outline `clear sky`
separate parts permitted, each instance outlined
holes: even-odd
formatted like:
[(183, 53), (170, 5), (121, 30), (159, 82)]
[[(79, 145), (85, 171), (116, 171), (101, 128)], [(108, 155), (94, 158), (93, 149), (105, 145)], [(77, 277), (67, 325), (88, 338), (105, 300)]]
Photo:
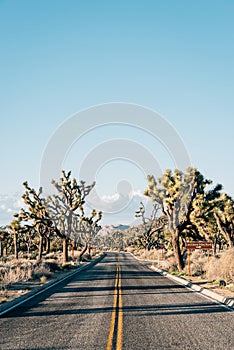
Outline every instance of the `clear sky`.
[[(1, 137), (0, 208), (0, 225), (11, 212), (6, 198), (21, 190), (21, 184), (25, 179), (36, 188), (39, 184), (39, 178), (42, 156), (47, 144), (58, 127), (70, 116), (91, 106), (111, 102), (126, 102), (144, 106), (156, 111), (171, 124), (183, 141), (192, 162), (206, 176), (224, 185), (224, 190), (234, 196), (233, 182), (234, 164), (233, 160), (234, 98), (234, 2), (230, 0), (134, 0), (91, 0), (84, 1), (70, 0), (0, 0), (0, 98)], [(73, 146), (63, 165), (77, 173), (81, 158), (100, 143), (120, 135), (125, 139), (129, 138), (147, 148), (157, 159), (162, 169), (167, 167), (163, 151), (151, 137), (123, 126), (108, 126), (100, 133), (94, 130)], [(99, 194), (109, 200), (116, 194), (116, 182), (127, 179), (136, 193), (143, 192), (146, 185), (144, 174), (133, 163), (115, 160), (100, 166), (96, 180)], [(129, 221), (120, 215), (106, 221)], [(14, 201), (10, 204), (17, 208)]]

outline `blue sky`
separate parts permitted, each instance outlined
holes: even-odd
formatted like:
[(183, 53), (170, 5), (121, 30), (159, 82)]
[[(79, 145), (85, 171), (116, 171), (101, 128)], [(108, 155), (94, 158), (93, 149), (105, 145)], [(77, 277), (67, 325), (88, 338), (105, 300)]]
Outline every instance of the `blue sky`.
[[(6, 197), (21, 191), (21, 183), (26, 179), (36, 188), (39, 184), (39, 176), (42, 156), (48, 142), (55, 131), (68, 117), (81, 110), (99, 104), (111, 102), (126, 102), (138, 104), (155, 110), (171, 124), (183, 140), (192, 162), (205, 176), (223, 184), (225, 191), (234, 196), (233, 181), (234, 164), (233, 160), (234, 94), (234, 1), (185, 1), (181, 0), (107, 1), (44, 0), (36, 1), (0, 0), (0, 82), (1, 154), (0, 193)], [(124, 165), (122, 160), (116, 166), (116, 161), (99, 170), (99, 190), (101, 195), (110, 196), (115, 195), (115, 182), (123, 177), (131, 181), (135, 191), (143, 191), (146, 183), (144, 176), (130, 163)], [(64, 164), (77, 173), (82, 156), (100, 142), (100, 134), (94, 131), (81, 140), (71, 151)], [(141, 143), (157, 156), (162, 168), (166, 167), (162, 149), (149, 137), (141, 136), (137, 130), (130, 132), (130, 138)], [(102, 141), (121, 134), (126, 138), (129, 130), (113, 129), (102, 129)], [(4, 201), (1, 215), (5, 217), (7, 206)], [(121, 215), (113, 221), (122, 221)]]

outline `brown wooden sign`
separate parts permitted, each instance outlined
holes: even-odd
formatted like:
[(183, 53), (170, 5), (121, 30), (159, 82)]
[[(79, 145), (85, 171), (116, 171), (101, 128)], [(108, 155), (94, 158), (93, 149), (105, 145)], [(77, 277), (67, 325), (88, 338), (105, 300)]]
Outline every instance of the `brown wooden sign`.
[(195, 242), (186, 242), (185, 246), (187, 250), (188, 249), (191, 250), (200, 249), (204, 249), (204, 250), (208, 249), (212, 249), (212, 242), (202, 241), (195, 241), (197, 242), (193, 241)]

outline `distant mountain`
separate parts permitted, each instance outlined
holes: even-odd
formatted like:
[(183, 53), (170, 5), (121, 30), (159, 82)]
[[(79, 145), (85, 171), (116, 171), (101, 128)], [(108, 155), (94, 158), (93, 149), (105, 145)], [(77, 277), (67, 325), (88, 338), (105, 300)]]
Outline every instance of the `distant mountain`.
[(119, 224), (121, 225), (113, 226), (115, 230), (124, 230), (129, 228), (131, 226), (127, 225), (125, 225)]
[[(103, 213), (102, 223), (106, 226), (111, 226), (115, 227), (119, 225), (117, 224), (112, 225), (113, 221), (115, 223), (123, 223), (130, 226), (134, 225), (140, 222), (140, 220), (136, 218), (135, 217), (135, 211), (139, 210), (140, 202), (143, 202), (145, 206), (147, 216), (151, 216), (150, 215), (152, 208), (152, 203), (150, 199), (146, 197), (138, 191), (135, 191), (133, 194), (129, 204), (122, 208), (122, 210), (118, 211), (110, 210), (110, 212), (104, 210)], [(92, 207), (99, 208), (98, 204)]]
[(120, 224), (118, 225), (107, 225), (103, 226), (101, 230), (100, 229), (99, 234), (104, 234), (102, 235), (108, 234), (114, 231), (123, 230), (127, 229), (131, 226), (127, 225)]

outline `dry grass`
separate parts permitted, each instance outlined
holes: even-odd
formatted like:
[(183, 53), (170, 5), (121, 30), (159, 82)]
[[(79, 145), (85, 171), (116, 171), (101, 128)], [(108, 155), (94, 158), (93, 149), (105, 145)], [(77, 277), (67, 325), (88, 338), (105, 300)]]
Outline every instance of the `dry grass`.
[(206, 274), (209, 279), (218, 280), (224, 280), (228, 282), (234, 282), (234, 248), (227, 250), (216, 256), (211, 258), (209, 264), (206, 264), (206, 270), (207, 270)]
[(140, 249), (132, 247), (129, 247), (125, 250), (131, 253), (139, 259), (144, 260), (149, 260), (157, 264), (158, 268), (159, 267), (170, 270), (174, 263), (174, 267), (176, 270), (176, 266), (175, 259), (173, 253), (170, 252), (168, 253), (164, 251), (160, 250), (153, 249), (149, 251), (144, 249)]
[[(196, 250), (191, 253), (190, 262), (190, 271), (192, 276), (200, 276), (207, 279), (214, 281), (224, 280), (230, 284), (234, 282), (234, 248), (230, 249), (221, 251), (217, 256), (211, 256), (208, 264), (208, 255), (207, 251)], [(138, 249), (133, 247), (129, 247), (126, 251), (133, 253), (137, 258), (141, 259), (150, 260), (157, 266), (167, 270), (171, 273), (178, 273), (176, 261), (174, 255), (172, 251), (164, 252), (163, 255), (161, 250), (154, 250), (148, 251), (144, 249)], [(186, 266), (182, 274), (188, 274), (188, 268), (187, 264), (188, 262), (187, 255), (185, 255), (185, 260)]]
[[(28, 259), (29, 257), (20, 257), (17, 261), (13, 255), (6, 258), (5, 257), (0, 260), (0, 290), (7, 290), (11, 286), (16, 283), (21, 283), (29, 281), (38, 281), (42, 283), (45, 283), (51, 275), (55, 272), (62, 270), (68, 270), (73, 267), (79, 265), (79, 257), (81, 250), (74, 250), (74, 262), (70, 261), (70, 262), (63, 266), (63, 255), (61, 251), (51, 253), (43, 256), (43, 260), (39, 262), (30, 255), (30, 260)], [(93, 258), (86, 253), (84, 257), (84, 261), (88, 261)], [(95, 256), (100, 255), (101, 251), (97, 250)]]
[[(200, 276), (203, 278), (211, 280), (224, 280), (227, 282), (234, 282), (234, 249), (230, 249), (221, 251), (218, 255), (214, 256), (210, 256), (209, 260), (207, 251), (196, 250), (191, 253), (190, 262), (190, 268), (191, 276)], [(165, 266), (169, 272), (176, 272), (177, 270), (176, 262), (173, 253), (168, 252), (165, 256)], [(181, 274), (188, 274), (188, 258), (185, 254), (185, 260), (186, 265), (184, 270)]]
[[(62, 261), (62, 252), (50, 253), (43, 257), (43, 261), (39, 262), (35, 259), (30, 261), (27, 256), (21, 257), (17, 260), (12, 256), (2, 258), (0, 261), (0, 304), (8, 301), (18, 296), (31, 290), (40, 284), (47, 283), (50, 279), (60, 275), (62, 276), (72, 269), (79, 265), (79, 259), (80, 251), (75, 251), (74, 254), (75, 262), (70, 261), (63, 268)], [(100, 256), (102, 252), (97, 249), (94, 257)]]
[[(208, 260), (208, 255), (201, 250), (194, 250), (191, 255), (190, 261), (191, 263), (190, 271), (192, 276), (202, 276), (205, 274), (207, 266)], [(187, 274), (188, 272), (188, 258), (187, 261), (187, 265), (185, 269)]]
[(44, 262), (31, 261), (22, 258), (18, 260), (13, 259), (9, 259), (9, 261), (3, 262), (0, 263), (0, 290), (4, 290), (8, 288), (15, 283), (19, 283), (26, 282), (30, 280), (40, 280), (43, 276), (46, 278), (50, 276), (54, 272), (60, 268), (56, 261), (42, 261)]

